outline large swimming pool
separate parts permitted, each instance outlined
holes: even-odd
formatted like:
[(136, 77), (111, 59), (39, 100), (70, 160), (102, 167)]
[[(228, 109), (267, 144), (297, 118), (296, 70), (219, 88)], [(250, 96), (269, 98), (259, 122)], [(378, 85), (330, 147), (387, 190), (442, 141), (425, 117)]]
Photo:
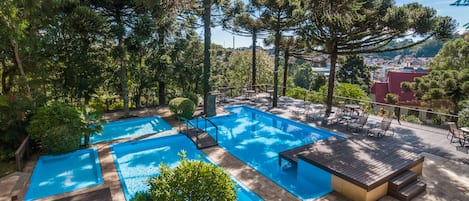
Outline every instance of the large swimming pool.
[(173, 128), (164, 120), (158, 116), (151, 116), (153, 117), (140, 118), (124, 120), (111, 122), (103, 125), (103, 130), (101, 134), (95, 134), (91, 135), (90, 140), (91, 144), (119, 139), (130, 137), (134, 137), (139, 136), (167, 131)]
[[(195, 146), (186, 136), (179, 134), (173, 135), (129, 142), (111, 145), (111, 149), (126, 199), (129, 200), (138, 192), (150, 189), (146, 182), (149, 177), (158, 175), (159, 171), (158, 167), (161, 162), (163, 162), (171, 167), (175, 167), (179, 162), (179, 158), (178, 153), (185, 149), (186, 153), (186, 157), (190, 159), (209, 161), (208, 160), (205, 155), (195, 147)], [(255, 194), (240, 186), (237, 189), (238, 200), (243, 201), (250, 201), (261, 200)]]
[(101, 170), (96, 149), (84, 149), (66, 154), (53, 156), (41, 156), (36, 165), (31, 177), (29, 186), (25, 196), (25, 200), (33, 200), (76, 190), (101, 184), (103, 182), (101, 174)]
[[(311, 168), (311, 174), (306, 176), (298, 175), (297, 169), (288, 163), (281, 167), (279, 165), (278, 153), (290, 149), (334, 136), (339, 135), (280, 117), (245, 106), (236, 106), (224, 108), (232, 114), (213, 117), (210, 119), (219, 127), (219, 145), (235, 156), (295, 195), (302, 199), (312, 199), (320, 197), (332, 191), (331, 186), (323, 185), (323, 180), (327, 180), (330, 175), (325, 173), (318, 168)], [(212, 127), (207, 130), (215, 138), (215, 129)], [(317, 182), (311, 175), (317, 175)], [(305, 178), (312, 178), (314, 179), (303, 179)]]

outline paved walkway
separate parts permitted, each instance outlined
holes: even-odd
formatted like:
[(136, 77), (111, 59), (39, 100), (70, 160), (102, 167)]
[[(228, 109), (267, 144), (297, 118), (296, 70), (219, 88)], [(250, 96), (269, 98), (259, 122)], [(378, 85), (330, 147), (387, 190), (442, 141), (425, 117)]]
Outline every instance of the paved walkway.
[[(412, 124), (404, 122), (400, 125), (393, 121), (392, 126), (396, 134), (391, 138), (401, 143), (404, 149), (423, 154), (426, 158), (424, 165), (423, 178), (428, 185), (426, 193), (421, 194), (416, 200), (466, 200), (469, 195), (469, 155), (466, 149), (457, 148), (457, 144), (451, 144), (446, 138), (447, 130)], [(291, 194), (260, 174), (219, 147), (204, 149), (209, 158), (222, 166), (244, 185), (266, 200), (298, 200)], [(220, 103), (217, 112), (222, 114), (224, 106), (235, 105), (247, 105), (305, 123), (335, 132), (350, 137), (361, 135), (364, 133), (352, 133), (344, 128), (345, 126), (337, 125), (322, 127), (319, 121), (307, 122), (301, 113), (304, 105), (303, 101), (287, 98), (281, 98), (277, 108), (272, 109), (270, 100), (264, 97), (236, 98), (228, 98), (226, 103)], [(77, 200), (72, 198), (90, 199), (95, 201), (96, 192), (110, 192), (112, 200), (125, 200), (111, 155), (109, 151), (109, 143), (102, 143), (97, 145), (105, 184), (90, 188), (47, 198), (42, 200)], [(31, 173), (34, 166), (35, 160), (28, 163), (25, 173), (18, 173), (0, 179), (0, 201), (10, 200), (8, 189), (13, 185), (15, 178), (21, 178), (17, 175), (27, 175)], [(177, 122), (170, 118), (167, 108), (146, 109), (131, 111), (133, 115), (140, 116), (161, 115), (175, 128), (179, 127)], [(319, 199), (320, 200), (347, 200), (343, 197), (334, 192)], [(115, 143), (176, 133), (176, 130), (165, 133), (115, 141)], [(115, 120), (123, 114), (113, 113), (106, 116), (111, 120)], [(386, 196), (380, 200), (394, 200), (392, 197)], [(379, 121), (380, 117), (370, 116), (370, 118)], [(26, 188), (24, 188), (19, 198), (25, 193)], [(380, 139), (376, 139), (376, 143), (380, 143)]]

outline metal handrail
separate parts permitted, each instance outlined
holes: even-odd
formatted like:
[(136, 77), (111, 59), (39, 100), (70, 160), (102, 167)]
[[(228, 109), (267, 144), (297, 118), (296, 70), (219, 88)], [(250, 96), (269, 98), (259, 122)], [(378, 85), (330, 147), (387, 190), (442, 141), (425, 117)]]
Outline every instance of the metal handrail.
[[(180, 117), (184, 122), (186, 125), (186, 131), (188, 134), (189, 127), (189, 123), (193, 128), (198, 129), (198, 122), (197, 125), (195, 125), (191, 122), (190, 121), (189, 119), (182, 117)], [(197, 135), (195, 136), (196, 138), (196, 144), (198, 144), (199, 137), (198, 139), (198, 137), (199, 133), (197, 132), (196, 131)]]
[(205, 116), (201, 116), (205, 121), (205, 130), (203, 131), (207, 132), (207, 120), (211, 125), (212, 123), (213, 128), (214, 126), (216, 130), (216, 143), (218, 143), (218, 126)]
[[(218, 143), (218, 126), (213, 122), (211, 120), (204, 116), (199, 116), (195, 118), (196, 120), (196, 125), (195, 125), (186, 118), (182, 117), (179, 117), (185, 122), (186, 126), (186, 133), (188, 130), (188, 124), (190, 124), (193, 128), (200, 129), (198, 126), (200, 124), (198, 123), (199, 117), (201, 117), (203, 118), (205, 122), (204, 123), (204, 127), (203, 131), (207, 133), (207, 122), (209, 122), (216, 130), (216, 140), (215, 138), (217, 145)], [(199, 133), (197, 131), (196, 139), (197, 144), (199, 139), (198, 137)]]

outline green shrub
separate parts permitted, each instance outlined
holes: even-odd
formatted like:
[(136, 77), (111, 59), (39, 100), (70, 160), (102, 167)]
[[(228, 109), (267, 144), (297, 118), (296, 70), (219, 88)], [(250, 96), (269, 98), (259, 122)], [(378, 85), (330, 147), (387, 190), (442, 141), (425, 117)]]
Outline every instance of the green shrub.
[(175, 98), (170, 101), (169, 104), (169, 109), (178, 117), (183, 117), (189, 119), (191, 119), (195, 111), (195, 104), (191, 100), (187, 98), (183, 98), (179, 97), (180, 98)]
[[(360, 86), (358, 85), (346, 83), (336, 83), (334, 91), (334, 96), (337, 96), (351, 98), (365, 101), (369, 101), (371, 100), (368, 96), (367, 92), (360, 88)], [(328, 90), (328, 86), (324, 85), (323, 87), (322, 85), (318, 91), (319, 95), (323, 96), (320, 98), (326, 102)], [(334, 98), (333, 99), (333, 105), (338, 105), (339, 100), (340, 101), (344, 101), (348, 103), (352, 103), (357, 104), (361, 101), (351, 100), (345, 100), (341, 98), (336, 97)]]
[(22, 141), (26, 135), (26, 125), (28, 124), (29, 118), (28, 117), (31, 112), (31, 103), (28, 98), (23, 96), (11, 95), (0, 95), (0, 161), (6, 161), (14, 159), (14, 155), (15, 151), (19, 146)]
[(469, 127), (469, 107), (467, 107), (463, 109), (458, 113), (458, 126), (463, 127)]
[(131, 200), (132, 201), (153, 201), (152, 195), (148, 192), (137, 192)]
[(233, 201), (237, 199), (237, 195), (235, 189), (235, 185), (228, 174), (221, 168), (209, 163), (196, 160), (189, 160), (185, 158), (185, 154), (184, 152), (180, 154), (181, 156), (181, 160), (179, 165), (172, 169), (168, 166), (162, 163), (159, 168), (160, 172), (159, 175), (148, 180), (150, 187), (150, 192), (154, 200), (195, 200), (199, 201), (208, 200), (206, 201), (216, 200)]
[(74, 108), (61, 103), (52, 103), (51, 105), (45, 106), (38, 109), (36, 114), (32, 118), (31, 122), (27, 129), (32, 139), (41, 142), (43, 150), (50, 154), (59, 154), (73, 151), (79, 149), (81, 141), (81, 138), (86, 130), (86, 124), (80, 116), (80, 113)]
[(302, 100), (305, 98), (305, 94), (307, 94), (307, 89), (300, 87), (295, 87), (293, 88), (287, 88), (286, 95), (288, 97), (289, 97)]
[(197, 107), (199, 101), (199, 97), (197, 96), (198, 95), (192, 92), (185, 91), (181, 94), (181, 98), (182, 97), (190, 99)]
[(388, 104), (397, 104), (398, 102), (398, 95), (393, 93), (388, 93), (385, 95), (385, 99)]
[(422, 124), (422, 123), (418, 117), (414, 115), (402, 115), (401, 118), (402, 122), (403, 121), (409, 122), (417, 124)]

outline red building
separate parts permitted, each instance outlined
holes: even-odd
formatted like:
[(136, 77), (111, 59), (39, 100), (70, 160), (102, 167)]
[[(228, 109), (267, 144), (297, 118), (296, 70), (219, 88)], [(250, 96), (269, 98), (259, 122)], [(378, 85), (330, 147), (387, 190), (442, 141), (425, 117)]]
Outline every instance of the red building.
[(421, 77), (428, 74), (428, 72), (419, 73), (415, 72), (397, 72), (389, 71), (386, 78), (386, 82), (376, 82), (372, 84), (371, 90), (371, 94), (373, 94), (376, 102), (382, 103), (386, 103), (385, 99), (386, 93), (392, 93), (398, 95), (399, 103), (407, 105), (417, 105), (419, 104), (415, 101), (415, 97), (413, 92), (406, 92), (402, 90), (401, 86), (401, 82), (413, 82), (415, 77)]

